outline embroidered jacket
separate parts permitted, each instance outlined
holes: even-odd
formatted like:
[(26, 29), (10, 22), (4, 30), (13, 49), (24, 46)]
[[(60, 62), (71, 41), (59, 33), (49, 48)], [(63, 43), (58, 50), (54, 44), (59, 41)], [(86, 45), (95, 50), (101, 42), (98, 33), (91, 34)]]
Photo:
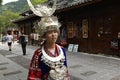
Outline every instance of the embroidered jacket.
[[(42, 61), (41, 60), (42, 52), (40, 48), (36, 50), (32, 58), (30, 65), (28, 76), (28, 80), (48, 80), (49, 71), (52, 69), (48, 66)], [(63, 47), (62, 50), (64, 54), (65, 58), (64, 64), (67, 68), (66, 54), (65, 50)], [(68, 70), (67, 69), (66, 75), (68, 78), (68, 80), (70, 80), (70, 78), (68, 74)]]

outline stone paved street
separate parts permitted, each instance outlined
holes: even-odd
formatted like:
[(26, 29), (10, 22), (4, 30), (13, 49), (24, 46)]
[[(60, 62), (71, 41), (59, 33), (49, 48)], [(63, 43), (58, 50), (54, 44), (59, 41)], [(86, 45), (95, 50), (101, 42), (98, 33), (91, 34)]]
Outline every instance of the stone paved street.
[[(69, 73), (71, 77), (71, 80), (120, 80), (120, 59), (118, 58), (102, 56), (103, 55), (97, 55), (89, 54), (81, 52), (75, 53), (71, 52), (67, 52), (67, 57), (68, 63)], [(31, 46), (27, 45), (27, 55), (23, 56), (22, 54), (22, 50), (20, 45), (15, 42), (12, 46), (12, 51), (8, 51), (8, 47), (6, 43), (2, 44), (0, 42), (0, 80), (27, 80), (27, 77), (29, 65), (31, 58), (36, 48), (37, 50), (38, 46)]]

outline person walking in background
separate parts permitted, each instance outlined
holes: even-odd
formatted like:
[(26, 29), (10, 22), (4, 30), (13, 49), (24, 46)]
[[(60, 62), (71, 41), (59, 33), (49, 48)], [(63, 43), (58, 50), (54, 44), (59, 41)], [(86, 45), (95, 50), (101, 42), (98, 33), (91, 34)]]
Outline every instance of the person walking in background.
[(31, 33), (30, 35), (31, 45), (35, 44), (34, 43), (34, 33)]
[(22, 49), (23, 55), (26, 55), (26, 47), (27, 43), (26, 38), (23, 32), (20, 37), (20, 42)]
[(6, 39), (6, 36), (4, 34), (2, 37), (2, 44), (5, 43)]
[(13, 50), (11, 49), (13, 38), (10, 32), (9, 32), (7, 36), (6, 35), (6, 40), (8, 44), (9, 50), (9, 51)]

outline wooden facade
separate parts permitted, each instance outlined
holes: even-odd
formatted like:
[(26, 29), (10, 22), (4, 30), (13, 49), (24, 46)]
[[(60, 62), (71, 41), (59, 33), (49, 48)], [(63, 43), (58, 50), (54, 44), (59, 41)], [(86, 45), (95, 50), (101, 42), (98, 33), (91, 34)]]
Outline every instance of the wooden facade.
[[(17, 24), (19, 29), (19, 36), (21, 33), (25, 33), (23, 34), (28, 35), (28, 43), (30, 43), (30, 35), (31, 33), (35, 33), (34, 22), (37, 22), (35, 21), (41, 19), (39, 17), (32, 14), (29, 16), (25, 16), (25, 12), (24, 14), (20, 14), (24, 17), (13, 21), (13, 23)], [(27, 10), (26, 14), (28, 12)]]
[[(118, 32), (120, 32), (120, 20), (119, 22), (120, 16), (120, 2), (119, 0), (113, 1), (115, 0), (105, 0), (101, 1), (99, 0), (99, 1), (94, 3), (81, 6), (78, 5), (71, 8), (62, 10), (55, 14), (59, 15), (60, 18), (64, 25), (62, 26), (65, 27), (66, 27), (67, 33), (67, 42), (73, 44), (79, 44), (79, 51), (81, 52), (98, 53), (113, 54), (117, 54), (119, 53), (115, 52), (116, 50), (111, 49), (111, 40), (114, 39), (118, 39)], [(84, 26), (86, 26), (86, 32), (88, 32), (84, 34), (85, 31)], [(77, 31), (74, 30), (77, 28)], [(76, 32), (76, 35), (73, 34)], [(86, 19), (86, 23), (85, 21)], [(71, 37), (70, 36), (71, 33)], [(70, 31), (71, 29), (71, 32)]]
[[(120, 1), (118, 0), (92, 0), (94, 1), (89, 1), (84, 3), (68, 6), (70, 7), (61, 8), (56, 10), (55, 15), (57, 15), (59, 17), (59, 21), (62, 23), (61, 32), (62, 37), (65, 38), (68, 44), (78, 44), (79, 46), (79, 50), (77, 51), (83, 52), (96, 53), (113, 54), (119, 54), (117, 53), (111, 49), (111, 40), (114, 39), (118, 39), (118, 32), (120, 32), (120, 12)], [(22, 21), (24, 24), (24, 25), (22, 24), (25, 28), (26, 33), (28, 34), (31, 32), (32, 28), (33, 24), (32, 26), (33, 21), (31, 20), (36, 20), (39, 18), (35, 16), (34, 17), (27, 19), (25, 20), (27, 21)], [(20, 26), (21, 26), (21, 21), (20, 22), (18, 20), (17, 24)], [(27, 29), (29, 28), (30, 30)]]

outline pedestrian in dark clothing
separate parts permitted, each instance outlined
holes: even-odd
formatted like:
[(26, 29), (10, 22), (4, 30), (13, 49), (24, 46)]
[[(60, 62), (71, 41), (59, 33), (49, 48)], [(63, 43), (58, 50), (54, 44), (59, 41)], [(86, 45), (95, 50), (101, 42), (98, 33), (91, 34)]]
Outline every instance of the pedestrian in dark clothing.
[(20, 41), (23, 53), (23, 55), (26, 55), (26, 47), (27, 43), (24, 33), (22, 33), (22, 35), (20, 37)]

